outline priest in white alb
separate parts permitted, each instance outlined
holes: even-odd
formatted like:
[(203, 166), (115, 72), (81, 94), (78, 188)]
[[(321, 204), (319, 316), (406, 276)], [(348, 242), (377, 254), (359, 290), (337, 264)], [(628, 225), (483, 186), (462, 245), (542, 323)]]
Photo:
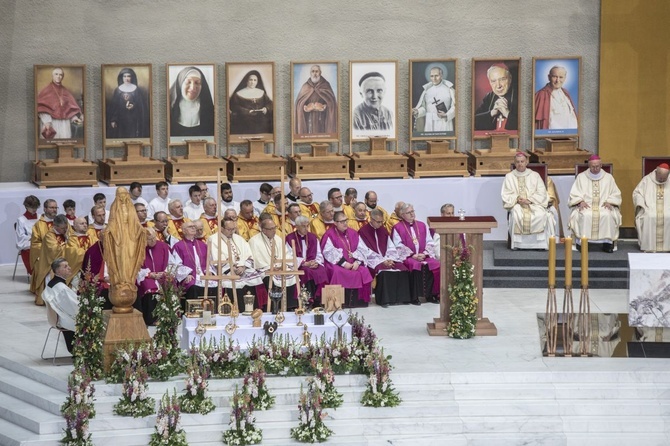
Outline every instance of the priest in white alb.
[(613, 252), (615, 243), (618, 239), (621, 220), (621, 214), (619, 210), (622, 200), (620, 191), (612, 175), (602, 170), (602, 163), (599, 155), (592, 155), (588, 160), (589, 169), (577, 175), (571, 190), (568, 205), (571, 211), (569, 227), (578, 244), (583, 237), (587, 238), (589, 243), (601, 243), (603, 252)]
[(549, 238), (553, 235), (555, 226), (553, 214), (548, 211), (548, 194), (543, 180), (538, 173), (527, 168), (528, 161), (527, 156), (524, 152), (518, 151), (515, 156), (514, 161), (515, 169), (505, 175), (501, 195), (504, 208), (509, 211), (509, 233), (512, 249), (548, 249)]
[(665, 252), (670, 251), (670, 184), (667, 180), (670, 173), (670, 166), (666, 163), (662, 163), (652, 172), (644, 177), (633, 191), (633, 200), (635, 208), (635, 221), (640, 249), (647, 252)]

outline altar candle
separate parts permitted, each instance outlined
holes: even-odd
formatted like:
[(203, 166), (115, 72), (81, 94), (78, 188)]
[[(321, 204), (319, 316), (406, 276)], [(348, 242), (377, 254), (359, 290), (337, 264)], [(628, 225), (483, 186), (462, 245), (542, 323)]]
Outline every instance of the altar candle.
[(586, 237), (582, 237), (581, 240), (581, 284), (582, 288), (587, 287), (588, 285), (588, 240)]
[(565, 287), (572, 287), (572, 238), (568, 237), (564, 239), (565, 255)]
[(203, 324), (206, 325), (211, 325), (211, 311), (209, 311), (205, 310), (204, 312), (203, 310)]
[(549, 262), (548, 283), (549, 287), (555, 287), (555, 277), (556, 255), (556, 248), (555, 237), (551, 236), (549, 240)]

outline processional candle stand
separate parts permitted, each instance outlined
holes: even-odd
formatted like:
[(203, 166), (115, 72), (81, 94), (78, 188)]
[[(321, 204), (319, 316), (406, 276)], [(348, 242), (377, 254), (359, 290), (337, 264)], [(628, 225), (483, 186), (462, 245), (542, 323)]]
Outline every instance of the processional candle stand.
[(578, 325), (579, 347), (579, 354), (582, 356), (590, 356), (591, 334), (590, 300), (589, 295), (588, 276), (588, 239), (582, 236), (581, 243), (581, 289), (579, 306)]
[(549, 237), (548, 283), (548, 290), (545, 314), (546, 346), (548, 356), (554, 357), (556, 353), (557, 341), (557, 318), (558, 320), (556, 293), (555, 293), (556, 261), (556, 248), (555, 237)]
[(562, 332), (563, 336), (563, 350), (566, 357), (572, 357), (572, 342), (574, 334), (574, 309), (572, 297), (572, 238), (568, 237), (564, 239), (565, 259), (565, 285), (563, 305), (563, 328)]

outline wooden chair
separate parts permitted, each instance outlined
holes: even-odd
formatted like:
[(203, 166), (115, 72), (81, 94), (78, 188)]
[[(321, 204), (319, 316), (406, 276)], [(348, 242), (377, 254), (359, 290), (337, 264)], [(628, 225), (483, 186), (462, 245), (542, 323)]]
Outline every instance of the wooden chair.
[(670, 157), (651, 157), (644, 156), (646, 157), (642, 157), (642, 177), (646, 176), (658, 167), (661, 163), (666, 163), (670, 165)]
[[(589, 166), (587, 162), (582, 164), (576, 164), (575, 167), (575, 176), (587, 170), (588, 170)], [(613, 164), (611, 163), (603, 163), (602, 166), (602, 170), (610, 174), (613, 174)]]

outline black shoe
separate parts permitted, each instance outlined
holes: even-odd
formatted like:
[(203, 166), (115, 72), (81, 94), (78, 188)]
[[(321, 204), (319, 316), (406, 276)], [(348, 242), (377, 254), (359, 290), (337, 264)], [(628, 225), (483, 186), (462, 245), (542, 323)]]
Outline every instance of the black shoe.
[(432, 298), (431, 298), (430, 302), (434, 304), (439, 304), (440, 302), (439, 298), (434, 298), (436, 297)]
[(410, 305), (410, 302), (403, 302), (402, 305)]
[(418, 301), (412, 301), (411, 304), (416, 306), (420, 306), (422, 304)]
[(607, 253), (613, 253), (613, 247), (614, 249), (613, 243), (603, 243), (602, 250)]
[(389, 304), (382, 304), (381, 307), (384, 308), (388, 308), (389, 306)]

